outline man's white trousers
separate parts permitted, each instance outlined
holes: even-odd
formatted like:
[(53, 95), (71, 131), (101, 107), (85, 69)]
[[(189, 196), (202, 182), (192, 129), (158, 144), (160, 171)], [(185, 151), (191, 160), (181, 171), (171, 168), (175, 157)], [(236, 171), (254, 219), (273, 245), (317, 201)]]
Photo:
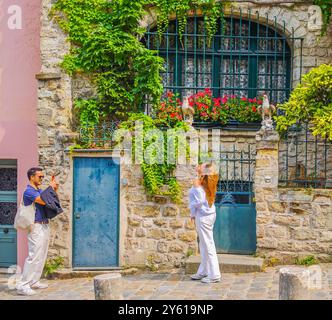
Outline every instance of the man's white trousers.
[(28, 256), (25, 261), (21, 281), (18, 286), (18, 290), (26, 286), (30, 286), (39, 281), (41, 277), (46, 260), (48, 251), (50, 231), (48, 224), (41, 224), (35, 223), (32, 231), (28, 235)]

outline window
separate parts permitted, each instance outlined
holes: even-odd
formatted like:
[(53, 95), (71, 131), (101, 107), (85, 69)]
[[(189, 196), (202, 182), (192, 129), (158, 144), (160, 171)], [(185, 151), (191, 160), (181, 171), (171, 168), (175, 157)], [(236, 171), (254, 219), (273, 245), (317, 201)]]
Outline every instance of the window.
[(271, 103), (283, 102), (289, 94), (291, 87), (290, 75), (291, 65), (291, 53), (286, 37), (279, 34), (269, 27), (251, 21), (235, 18), (227, 18), (225, 23), (219, 21), (218, 26), (219, 30), (209, 43), (205, 31), (203, 17), (189, 18), (185, 33), (181, 40), (178, 34), (178, 25), (176, 20), (170, 22), (167, 32), (163, 34), (160, 41), (156, 29), (148, 30), (143, 40), (148, 48), (156, 50), (165, 60), (165, 70), (162, 74), (163, 82), (165, 91), (177, 92), (182, 96), (190, 95), (205, 88), (212, 88), (214, 96), (232, 95), (243, 96), (251, 98), (258, 96), (266, 92), (269, 96)]

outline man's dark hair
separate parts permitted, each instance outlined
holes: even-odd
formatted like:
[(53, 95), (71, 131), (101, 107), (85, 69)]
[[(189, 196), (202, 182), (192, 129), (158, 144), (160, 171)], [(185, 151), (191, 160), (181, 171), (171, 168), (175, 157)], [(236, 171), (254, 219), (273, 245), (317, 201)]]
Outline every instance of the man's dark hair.
[(27, 172), (28, 179), (30, 180), (31, 176), (33, 176), (37, 173), (36, 172), (44, 170), (42, 168), (38, 167), (32, 167), (34, 168), (30, 168)]

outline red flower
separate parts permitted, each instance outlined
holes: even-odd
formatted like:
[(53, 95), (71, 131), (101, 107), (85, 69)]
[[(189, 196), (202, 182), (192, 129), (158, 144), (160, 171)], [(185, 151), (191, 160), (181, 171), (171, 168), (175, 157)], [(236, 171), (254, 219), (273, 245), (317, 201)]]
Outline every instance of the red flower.
[(247, 101), (247, 98), (246, 97), (242, 97), (241, 100), (243, 101)]
[(207, 88), (203, 91), (208, 95), (211, 96), (212, 94), (212, 93), (211, 89)]
[(253, 112), (256, 112), (257, 111), (256, 107), (253, 106), (252, 109)]
[(170, 92), (167, 92), (167, 97), (169, 98), (173, 96), (173, 94), (170, 90)]
[(194, 105), (195, 104), (193, 99), (189, 99), (189, 106), (193, 107)]
[(254, 100), (250, 98), (248, 99), (249, 103), (252, 103), (253, 101)]
[(261, 105), (263, 101), (262, 100), (258, 100), (258, 104)]
[(255, 103), (257, 102), (256, 96), (252, 101)]
[(174, 118), (175, 116), (174, 112), (173, 114), (172, 112), (170, 115), (171, 118)]
[(228, 100), (227, 96), (224, 96), (221, 101), (223, 103), (221, 104), (226, 104)]
[(207, 105), (203, 105), (205, 109), (208, 109), (210, 107)]
[(182, 105), (182, 103), (180, 99), (178, 98), (177, 97), (176, 101), (178, 105)]
[(213, 99), (215, 106), (219, 107), (220, 105), (220, 98), (214, 99), (216, 98)]

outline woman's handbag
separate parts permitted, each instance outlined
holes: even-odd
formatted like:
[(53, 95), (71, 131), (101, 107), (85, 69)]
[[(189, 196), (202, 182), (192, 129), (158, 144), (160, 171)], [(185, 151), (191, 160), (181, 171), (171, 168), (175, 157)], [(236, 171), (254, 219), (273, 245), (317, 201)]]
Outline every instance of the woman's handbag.
[(35, 212), (36, 210), (35, 205), (33, 202), (31, 205), (25, 206), (23, 202), (23, 196), (21, 201), (20, 206), (15, 217), (14, 224), (14, 228), (18, 230), (19, 229), (28, 230), (29, 232), (32, 228), (34, 224), (35, 218)]

